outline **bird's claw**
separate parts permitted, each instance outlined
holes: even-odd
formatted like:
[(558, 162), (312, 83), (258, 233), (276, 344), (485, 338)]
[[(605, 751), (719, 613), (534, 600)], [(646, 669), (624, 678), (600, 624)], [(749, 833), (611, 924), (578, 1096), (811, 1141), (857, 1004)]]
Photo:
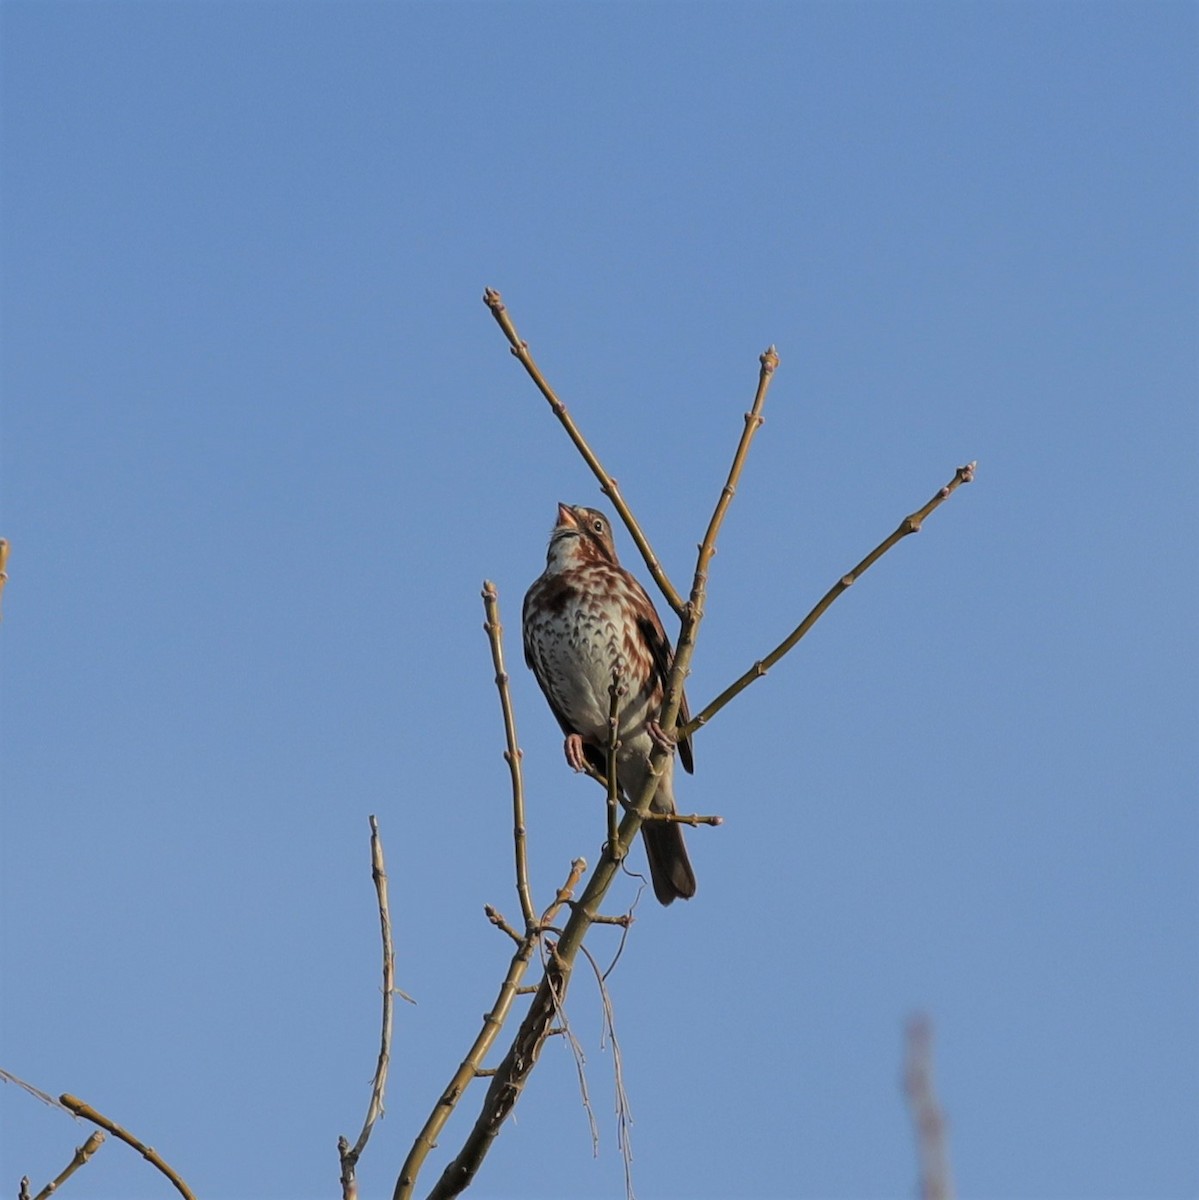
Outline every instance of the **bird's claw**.
[(677, 750), (677, 738), (666, 734), (657, 721), (651, 720), (646, 723), (646, 729), (651, 739), (656, 745), (672, 754)]
[(583, 772), (586, 768), (586, 761), (583, 749), (583, 740), (580, 734), (574, 733), (567, 736), (564, 745), (565, 756), (568, 764), (575, 772)]

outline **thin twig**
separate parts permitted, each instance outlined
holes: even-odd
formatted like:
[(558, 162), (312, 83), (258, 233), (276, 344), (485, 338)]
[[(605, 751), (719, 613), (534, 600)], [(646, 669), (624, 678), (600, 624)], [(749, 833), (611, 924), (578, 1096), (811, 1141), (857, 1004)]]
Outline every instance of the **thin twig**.
[(92, 1156), (105, 1141), (105, 1137), (103, 1132), (96, 1130), (88, 1138), (83, 1145), (77, 1148), (71, 1161), (58, 1176), (38, 1193), (32, 1200), (48, 1200), (55, 1192), (74, 1172), (87, 1163)]
[(484, 905), (484, 913), (492, 924), (506, 934), (518, 945), (523, 943), (524, 935), (518, 933), (492, 905)]
[(701, 826), (715, 827), (720, 826), (724, 823), (724, 818), (719, 815), (681, 814), (676, 812), (670, 813), (661, 813), (652, 811), (645, 815), (644, 823), (660, 822), (686, 825), (694, 828)]
[(624, 1083), (623, 1058), (615, 1027), (614, 1008), (606, 981), (610, 970), (602, 972), (590, 951), (585, 945), (580, 948), (593, 970), (600, 994), (604, 1021), (604, 1032), (601, 1038), (601, 1050), (606, 1037), (611, 1043), (613, 1058), (615, 1102), (617, 1121), (617, 1141), (624, 1168), (626, 1200), (635, 1200), (632, 1178), (632, 1155), (631, 1137), (632, 1117), (630, 1104)]
[[(555, 1008), (557, 1024), (551, 1032), (556, 1035), (564, 1035), (571, 1052), (575, 1064), (580, 1093), (581, 1102), (586, 1115), (593, 1148), (593, 1157), (597, 1157), (599, 1150), (599, 1130), (591, 1100), (586, 1075), (586, 1061), (583, 1049), (571, 1026), (560, 996), (555, 996)], [(554, 956), (555, 948), (553, 944), (543, 945), (543, 967), (548, 967), (548, 960)]]
[(792, 632), (775, 648), (723, 691), (677, 733), (680, 738), (688, 736), (705, 724), (743, 690), (762, 676), (798, 643), (835, 600), (884, 554), (905, 537), (920, 530), (924, 520), (962, 484), (973, 481), (976, 463), (972, 462), (957, 469), (954, 478), (920, 509), (904, 518), (897, 529), (849, 572), (840, 578)]
[(760, 371), (757, 389), (751, 410), (744, 415), (745, 425), (731, 465), (728, 477), (719, 497), (698, 553), (695, 577), (707, 580), (711, 558), (715, 555), (717, 535), (736, 490), (753, 437), (765, 420), (761, 413), (772, 377), (780, 362), (776, 349), (772, 344), (760, 357)]
[(726, 482), (718, 498), (703, 540), (699, 548), (689, 601), (684, 612), (673, 662), (664, 697), (659, 723), (668, 736), (677, 734), (675, 728), (682, 701), (684, 681), (689, 673), (691, 660), (698, 631), (703, 619), (710, 562), (715, 553), (718, 536), (726, 514), (739, 482), (753, 437), (765, 419), (761, 415), (769, 387), (780, 360), (775, 348), (772, 344), (759, 357), (760, 368), (758, 382), (751, 410), (745, 414), (745, 422)]
[(608, 719), (608, 735), (606, 749), (606, 783), (607, 841), (615, 854), (618, 849), (617, 839), (620, 793), (617, 772), (617, 754), (620, 747), (619, 732), (619, 703), (626, 690), (622, 684), (620, 670), (614, 670), (609, 692), (610, 701)]
[[(10, 545), (7, 539), (0, 538), (0, 599), (2, 599), (3, 590), (8, 578), (7, 567)], [(3, 619), (2, 609), (0, 611), (0, 620)]]
[(483, 1069), (482, 1062), (506, 1020), (516, 997), (527, 993), (528, 989), (520, 989), (520, 981), (533, 957), (543, 927), (551, 924), (560, 907), (569, 901), (587, 867), (586, 860), (579, 858), (572, 862), (569, 876), (536, 926), (528, 931), (514, 954), (494, 1005), (483, 1018), (483, 1027), (419, 1133), (401, 1169), (393, 1194), (393, 1200), (410, 1200), (420, 1171), (430, 1151), (436, 1146), (437, 1138), (469, 1084)]
[(620, 492), (616, 479), (608, 473), (572, 419), (564, 403), (559, 399), (542, 374), (530, 352), (527, 343), (519, 336), (498, 291), (487, 287), (482, 297), (510, 344), (512, 351), (548, 402), (574, 444), (601, 484), (601, 490), (612, 502), (643, 557), (650, 573), (670, 607), (681, 616), (683, 609), (681, 596), (670, 581), (647, 538)]
[(0, 1080), (17, 1086), (43, 1103), (49, 1106), (61, 1109), (67, 1109), (57, 1098), (37, 1088), (33, 1085), (5, 1070), (0, 1067)]
[(384, 1111), (384, 1095), (390, 1059), (390, 1048), (392, 1036), (395, 987), (395, 960), (388, 895), (388, 884), (377, 817), (370, 815), (372, 875), (378, 902), (383, 956), (382, 977), (383, 999), (380, 1046), (368, 1109), (364, 1124), (356, 1142), (351, 1149), (345, 1136), (339, 1138), (338, 1145), (341, 1170), (340, 1178), (344, 1200), (357, 1200), (356, 1167), (370, 1137), (374, 1124)]
[(953, 1200), (954, 1190), (949, 1166), (945, 1133), (945, 1121), (935, 1093), (932, 1071), (932, 1026), (926, 1016), (916, 1016), (909, 1021), (906, 1034), (907, 1048), (904, 1076), (904, 1084), (914, 1125), (920, 1165), (920, 1200)]
[(119, 1125), (89, 1105), (70, 1094), (62, 1094), (59, 1098), (62, 1104), (77, 1116), (99, 1126), (130, 1146), (168, 1178), (177, 1191), (187, 1200), (195, 1200), (194, 1194), (174, 1169), (165, 1162), (157, 1151), (145, 1145)]
[(510, 770), (513, 806), (516, 885), (525, 925), (530, 928), (536, 921), (536, 912), (529, 884), (522, 765), (523, 753), (518, 744), (514, 712), (509, 689), (509, 677), (505, 667), (502, 638), (503, 628), (499, 619), (498, 592), (492, 581), (484, 581), (482, 596), (484, 601), (486, 619), (484, 627), (488, 636), (503, 715), (507, 745), (504, 756)]

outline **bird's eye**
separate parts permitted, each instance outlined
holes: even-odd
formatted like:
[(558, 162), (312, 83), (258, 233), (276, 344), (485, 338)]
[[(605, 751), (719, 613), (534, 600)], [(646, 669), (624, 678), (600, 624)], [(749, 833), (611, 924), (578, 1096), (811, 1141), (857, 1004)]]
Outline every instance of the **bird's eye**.
[(593, 528), (596, 533), (602, 534), (604, 530), (604, 521), (598, 518), (593, 521)]

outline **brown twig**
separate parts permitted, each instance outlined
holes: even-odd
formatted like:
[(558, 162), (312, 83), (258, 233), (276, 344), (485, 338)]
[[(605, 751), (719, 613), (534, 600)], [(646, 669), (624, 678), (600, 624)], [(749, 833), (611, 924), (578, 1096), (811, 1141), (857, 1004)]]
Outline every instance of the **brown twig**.
[[(0, 538), (0, 599), (2, 599), (4, 587), (8, 579), (7, 567), (10, 545), (7, 539)], [(0, 609), (0, 619), (2, 619), (2, 609)]]
[(526, 929), (532, 927), (536, 921), (536, 912), (529, 884), (522, 763), (523, 753), (518, 744), (514, 712), (509, 689), (509, 677), (505, 667), (502, 639), (503, 628), (499, 618), (498, 593), (494, 583), (485, 580), (482, 593), (486, 618), (484, 627), (488, 636), (503, 715), (506, 737), (505, 759), (508, 764), (511, 777), (513, 811), (516, 885)]
[(776, 349), (772, 344), (760, 357), (760, 371), (757, 389), (750, 411), (744, 414), (745, 425), (725, 484), (718, 499), (703, 540), (699, 548), (695, 577), (706, 583), (711, 559), (716, 554), (716, 539), (728, 508), (734, 496), (753, 437), (765, 420), (761, 413), (772, 377), (780, 362)]
[(509, 342), (512, 350), (551, 407), (581, 455), (601, 484), (601, 490), (612, 502), (639, 550), (651, 575), (671, 608), (681, 616), (683, 603), (620, 491), (616, 479), (608, 473), (574, 422), (565, 405), (557, 396), (544, 377), (530, 353), (527, 342), (520, 338), (498, 290), (486, 288), (483, 299)]
[(703, 618), (710, 562), (715, 553), (718, 536), (741, 475), (753, 437), (765, 419), (761, 415), (769, 387), (780, 360), (772, 344), (759, 358), (760, 367), (758, 384), (751, 410), (745, 414), (745, 423), (726, 482), (716, 503), (703, 540), (699, 548), (689, 601), (684, 612), (671, 672), (669, 676), (659, 723), (668, 736), (674, 735), (682, 699), (684, 681), (688, 675), (696, 638)]
[(660, 813), (652, 811), (644, 816), (644, 823), (661, 822), (686, 825), (694, 828), (702, 826), (715, 827), (723, 825), (724, 821), (723, 817), (718, 815), (712, 815), (669, 813)]
[(77, 1116), (99, 1126), (134, 1149), (168, 1178), (177, 1191), (187, 1200), (195, 1200), (194, 1194), (174, 1169), (164, 1161), (157, 1151), (146, 1146), (130, 1133), (102, 1113), (70, 1094), (62, 1094), (59, 1098), (62, 1104)]
[(932, 1031), (930, 1021), (924, 1016), (916, 1016), (909, 1021), (906, 1034), (907, 1048), (904, 1075), (904, 1085), (915, 1129), (920, 1167), (920, 1200), (952, 1200), (954, 1193), (947, 1152), (944, 1117), (937, 1100), (932, 1077)]
[(481, 1064), (507, 1018), (517, 995), (527, 994), (528, 989), (520, 989), (520, 981), (532, 959), (543, 928), (550, 925), (562, 905), (568, 902), (587, 868), (586, 860), (579, 858), (572, 863), (569, 876), (536, 926), (528, 931), (514, 954), (494, 1005), (483, 1018), (483, 1027), (417, 1137), (401, 1169), (393, 1194), (393, 1200), (410, 1200), (420, 1171), (429, 1153), (436, 1145), (437, 1138), (471, 1081), (484, 1071)]
[(618, 824), (620, 793), (617, 771), (617, 754), (620, 747), (619, 734), (619, 710), (620, 700), (627, 690), (622, 684), (619, 669), (614, 671), (609, 691), (608, 735), (606, 749), (605, 779), (607, 824), (607, 843), (615, 854), (619, 852), (618, 835)]
[(836, 599), (884, 554), (905, 537), (920, 530), (924, 520), (962, 484), (973, 481), (976, 463), (972, 462), (957, 469), (954, 478), (920, 509), (904, 518), (897, 529), (849, 572), (838, 580), (792, 632), (764, 658), (760, 659), (677, 732), (680, 737), (688, 736), (705, 724), (743, 690), (762, 676), (799, 642)]
[(383, 849), (376, 816), (370, 815), (372, 875), (378, 901), (383, 955), (382, 982), (383, 999), (380, 1047), (365, 1123), (352, 1149), (344, 1135), (338, 1140), (343, 1200), (357, 1200), (356, 1167), (369, 1139), (374, 1125), (384, 1110), (384, 1095), (389, 1065), (393, 1023), (394, 997), (397, 992), (395, 981), (395, 960)]
[[(77, 1148), (71, 1161), (61, 1173), (35, 1196), (32, 1200), (48, 1200), (56, 1191), (74, 1172), (87, 1163), (92, 1156), (105, 1141), (104, 1133), (98, 1130), (90, 1135), (83, 1145)], [(27, 1194), (27, 1180), (22, 1180), (23, 1185)]]
[(484, 905), (484, 912), (490, 922), (496, 927), (506, 934), (518, 945), (523, 943), (524, 935), (518, 933), (492, 905)]

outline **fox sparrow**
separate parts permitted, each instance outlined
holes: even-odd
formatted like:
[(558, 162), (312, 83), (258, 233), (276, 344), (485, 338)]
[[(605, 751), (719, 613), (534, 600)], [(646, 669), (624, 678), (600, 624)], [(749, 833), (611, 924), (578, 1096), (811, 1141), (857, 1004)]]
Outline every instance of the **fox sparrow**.
[[(617, 780), (626, 797), (635, 800), (649, 777), (649, 756), (663, 735), (657, 724), (674, 651), (652, 602), (637, 580), (619, 564), (608, 519), (598, 510), (559, 504), (557, 522), (550, 536), (545, 572), (531, 585), (523, 605), (523, 637), (525, 657), (566, 737), (566, 761), (577, 771), (587, 765), (605, 771), (611, 684), (616, 670), (627, 690), (618, 711), (620, 744), (617, 754)], [(648, 820), (642, 828), (655, 896), (663, 904), (695, 895), (696, 883), (679, 824)], [(674, 813), (673, 755), (666, 760), (650, 807), (657, 813)], [(677, 748), (685, 770), (694, 770), (690, 740), (682, 739)], [(679, 720), (689, 719), (684, 697)]]

